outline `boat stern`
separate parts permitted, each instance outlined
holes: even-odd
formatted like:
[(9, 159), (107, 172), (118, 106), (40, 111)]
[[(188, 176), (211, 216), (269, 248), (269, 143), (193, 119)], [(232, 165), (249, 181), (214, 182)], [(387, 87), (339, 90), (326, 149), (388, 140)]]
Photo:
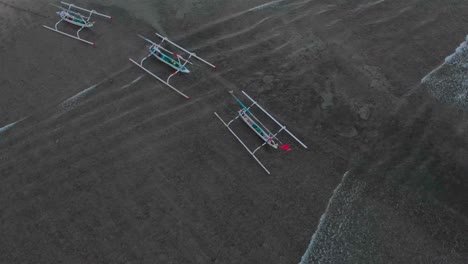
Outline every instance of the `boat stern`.
[(269, 138), (267, 142), (268, 144), (269, 145), (275, 149), (278, 149), (279, 145), (273, 138)]
[(187, 67), (183, 66), (180, 70), (180, 72), (186, 73), (190, 73), (190, 72)]

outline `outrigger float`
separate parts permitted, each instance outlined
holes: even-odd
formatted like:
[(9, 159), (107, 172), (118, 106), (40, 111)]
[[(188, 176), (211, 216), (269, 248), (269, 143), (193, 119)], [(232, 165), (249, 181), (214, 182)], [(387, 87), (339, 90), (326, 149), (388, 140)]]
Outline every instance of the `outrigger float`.
[[(136, 65), (156, 79), (163, 83), (176, 92), (187, 99), (189, 99), (189, 96), (172, 86), (169, 82), (171, 78), (175, 75), (180, 72), (185, 73), (190, 73), (189, 69), (187, 68), (187, 64), (193, 64), (190, 60), (191, 58), (195, 58), (204, 63), (216, 69), (216, 66), (205, 60), (201, 58), (194, 53), (184, 48), (169, 40), (168, 38), (157, 33), (154, 33), (162, 40), (159, 44), (152, 41), (138, 34), (138, 36), (151, 44), (149, 48), (149, 54), (138, 62), (129, 57), (129, 59), (132, 63)], [(168, 76), (166, 80), (158, 76), (143, 66), (144, 61), (151, 56), (155, 57), (155, 58), (174, 69), (175, 71)], [(168, 43), (189, 55), (186, 59), (180, 55), (161, 46), (164, 42)]]
[[(226, 123), (215, 111), (214, 113), (218, 118), (242, 145), (257, 162), (268, 174), (270, 174), (269, 170), (265, 167), (255, 155), (256, 152), (264, 146), (267, 145), (275, 149), (278, 149), (278, 147), (286, 151), (292, 150), (289, 145), (281, 143), (277, 136), (280, 132), (284, 131), (286, 132), (303, 147), (307, 149), (307, 146), (288, 130), (287, 130), (285, 126), (280, 123), (261, 106), (246, 93), (243, 90), (242, 93), (253, 103), (248, 107), (243, 104), (241, 100), (234, 95), (233, 91), (230, 91), (230, 94), (234, 97), (237, 102), (242, 108), (237, 112), (237, 116), (233, 119)], [(230, 125), (239, 118), (259, 136), (262, 140), (263, 144), (252, 150), (247, 146), (231, 128)], [(262, 111), (273, 121), (280, 127), (276, 132), (272, 132), (249, 110), (254, 106), (255, 106)]]
[[(95, 22), (90, 21), (92, 14), (96, 15), (110, 19), (113, 17), (103, 14), (99, 13), (94, 10), (90, 10), (71, 4), (63, 2), (60, 2), (63, 6), (56, 6), (61, 10), (55, 13), (60, 17), (60, 20), (55, 24), (54, 28), (44, 25), (43, 27), (61, 34), (81, 41), (94, 46), (96, 45), (95, 43), (81, 38), (79, 34), (81, 30), (85, 28), (89, 28), (94, 26)], [(67, 22), (80, 27), (77, 31), (76, 36), (64, 32), (58, 29), (58, 25), (63, 21)], [(71, 10), (74, 9), (84, 11), (88, 13), (88, 16), (83, 15), (76, 11)], [(63, 7), (64, 6), (68, 7), (67, 8)]]

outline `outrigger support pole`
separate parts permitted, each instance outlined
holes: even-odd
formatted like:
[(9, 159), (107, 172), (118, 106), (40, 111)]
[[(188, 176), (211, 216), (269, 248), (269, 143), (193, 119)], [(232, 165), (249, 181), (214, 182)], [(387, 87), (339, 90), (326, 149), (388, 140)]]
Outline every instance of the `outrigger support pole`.
[(145, 58), (139, 63), (134, 60), (130, 58), (129, 59), (130, 61), (139, 67), (152, 76), (158, 80), (165, 84), (170, 88), (179, 94), (187, 99), (190, 99), (190, 97), (189, 97), (171, 85), (170, 84), (159, 77), (144, 67), (142, 64)]
[(72, 7), (76, 9), (89, 12), (90, 14), (88, 18), (88, 21), (93, 13), (94, 14), (110, 19), (112, 19), (112, 17), (111, 16), (99, 13), (98, 12), (94, 10), (90, 10), (83, 8), (80, 7), (73, 4), (71, 4), (61, 1), (61, 4), (69, 6), (69, 11), (71, 7)]
[(157, 36), (163, 39), (163, 41), (166, 41), (170, 43), (174, 46), (187, 53), (188, 54), (190, 54), (190, 56), (195, 58), (214, 68), (216, 68), (216, 66), (200, 57), (198, 57), (195, 53), (191, 52), (188, 50), (171, 41), (166, 37), (159, 34), (160, 33), (155, 33)]
[[(161, 42), (156, 43), (149, 39), (141, 35), (136, 34), (141, 38), (151, 44), (150, 48), (150, 54), (146, 57), (142, 59), (139, 63), (130, 58), (129, 59), (130, 61), (161, 82), (165, 84), (178, 93), (187, 99), (189, 99), (189, 97), (174, 87), (169, 83), (170, 79), (175, 75), (180, 72), (189, 72), (185, 66), (188, 64), (194, 64), (189, 60), (193, 57), (209, 65), (214, 68), (216, 68), (214, 65), (199, 57), (196, 54), (185, 49), (173, 42), (168, 39), (168, 38), (156, 33), (157, 36), (161, 38)], [(165, 55), (170, 54), (174, 56), (178, 63), (178, 68), (172, 65), (166, 61), (161, 60), (176, 70), (166, 78), (168, 79), (165, 80), (151, 72), (143, 66), (143, 62), (152, 55), (157, 56), (159, 52)], [(188, 54), (188, 58), (184, 58), (184, 57), (161, 46), (166, 42), (172, 45)], [(161, 51), (167, 52), (167, 54), (162, 53)], [(175, 60), (172, 60), (173, 64), (175, 63)], [(153, 51), (154, 48), (157, 51)]]
[[(138, 34), (136, 35), (138, 36), (144, 40), (152, 44), (152, 46), (153, 46), (166, 52), (170, 54), (174, 55), (174, 52), (171, 51), (161, 46), (165, 40), (164, 38), (159, 44), (158, 44)], [(178, 55), (178, 58), (182, 60), (187, 63), (192, 64), (194, 64), (187, 59), (186, 59), (180, 55)]]
[[(93, 42), (83, 39), (78, 36), (78, 37), (61, 31), (56, 28), (49, 27), (49, 26), (44, 25), (42, 26), (48, 29), (64, 35), (81, 41), (91, 45), (94, 46), (96, 46), (97, 45)], [(63, 20), (58, 21), (60, 22)], [(82, 29), (81, 27), (80, 31)], [(57, 24), (56, 25), (57, 27)]]
[(271, 173), (268, 170), (260, 161), (255, 155), (255, 152), (264, 145), (265, 145), (265, 143), (261, 146), (256, 149), (256, 150), (252, 152), (245, 144), (234, 132), (229, 126), (229, 125), (233, 120), (227, 124), (224, 121), (215, 111), (214, 113), (217, 117), (224, 125), (235, 137), (249, 153), (262, 168), (269, 174)]
[(287, 130), (285, 126), (280, 123), (272, 116), (262, 107), (246, 93), (243, 91), (241, 92), (251, 101), (261, 110), (269, 117), (279, 126), (281, 127), (281, 130), (279, 131), (283, 130), (285, 131), (302, 146), (307, 149), (308, 147), (294, 135), (288, 130)]
[[(107, 18), (112, 19), (112, 17), (108, 15), (102, 14), (94, 10), (90, 10), (68, 3), (61, 1), (60, 3), (63, 5), (68, 6), (68, 9), (64, 9), (66, 8), (60, 6), (56, 6), (67, 12), (73, 13), (80, 16), (84, 21), (89, 22), (90, 19), (93, 14)], [(76, 36), (66, 33), (62, 31), (58, 30), (57, 26), (60, 23), (65, 19), (63, 17), (56, 23), (54, 28), (44, 25), (43, 26), (43, 27), (61, 34), (81, 41), (91, 45), (96, 46), (97, 45), (93, 42), (83, 39), (79, 36), (80, 31), (85, 27), (83, 26), (79, 28), (76, 33)], [(85, 17), (78, 13), (71, 10), (72, 8), (84, 11), (89, 12), (89, 16)]]
[[(66, 33), (62, 31), (58, 30), (57, 26), (64, 20), (63, 16), (55, 25), (54, 28), (47, 26), (44, 25), (42, 26), (48, 29), (64, 35), (70, 37), (84, 42), (91, 45), (95, 46), (95, 43), (80, 38), (79, 33), (84, 27), (84, 26), (80, 28), (77, 32), (76, 36)], [(72, 5), (70, 5), (68, 9), (69, 12), (70, 10)]]
[(176, 55), (176, 56), (178, 60), (179, 65), (181, 65), (177, 70), (170, 75), (169, 76), (166, 81), (168, 84), (170, 79), (170, 78), (180, 72), (183, 67), (184, 69), (185, 65), (190, 61), (188, 61), (192, 56), (192, 54), (190, 54), (188, 58), (186, 59), (188, 60), (183, 59), (185, 60), (183, 64), (181, 62), (181, 57), (178, 55)]

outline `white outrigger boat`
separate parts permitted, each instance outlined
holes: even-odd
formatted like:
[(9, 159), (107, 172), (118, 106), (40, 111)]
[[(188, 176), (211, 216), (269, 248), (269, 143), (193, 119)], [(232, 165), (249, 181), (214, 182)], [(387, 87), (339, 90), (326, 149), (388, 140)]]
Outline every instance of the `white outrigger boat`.
[[(253, 103), (248, 107), (243, 104), (241, 100), (234, 95), (233, 91), (230, 91), (231, 94), (242, 108), (238, 112), (237, 116), (233, 119), (226, 123), (215, 111), (214, 113), (219, 119), (226, 127), (244, 147), (249, 153), (269, 175), (270, 173), (268, 170), (260, 161), (254, 154), (261, 148), (266, 145), (268, 145), (275, 149), (281, 148), (284, 150), (288, 151), (292, 148), (289, 145), (281, 143), (277, 136), (280, 132), (284, 131), (286, 132), (303, 147), (307, 149), (307, 146), (295, 136), (280, 123), (262, 107), (246, 93), (243, 90), (242, 93)], [(235, 133), (230, 126), (230, 124), (239, 118), (253, 130), (262, 140), (264, 143), (252, 151)], [(273, 121), (280, 127), (276, 132), (272, 132), (249, 110), (254, 106), (256, 106), (262, 111)]]
[[(167, 38), (157, 33), (154, 34), (163, 40), (159, 44), (152, 41), (138, 34), (138, 36), (151, 44), (149, 48), (149, 53), (146, 57), (142, 58), (139, 63), (131, 58), (129, 58), (130, 61), (161, 82), (165, 84), (173, 90), (179, 94), (189, 100), (189, 97), (171, 85), (169, 82), (172, 76), (173, 76), (180, 72), (185, 73), (190, 73), (189, 69), (187, 68), (187, 64), (193, 64), (190, 60), (191, 58), (195, 58), (204, 63), (216, 69), (216, 66), (205, 60), (197, 56), (195, 53), (191, 52), (184, 48), (171, 41)], [(175, 70), (172, 74), (170, 74), (166, 80), (158, 76), (143, 66), (143, 61), (152, 56)], [(165, 42), (170, 44), (189, 55), (186, 59), (180, 55), (161, 46)]]
[[(89, 28), (94, 26), (95, 22), (90, 21), (91, 17), (93, 14), (107, 18), (111, 19), (113, 17), (99, 13), (94, 10), (90, 10), (76, 6), (76, 5), (63, 2), (59, 2), (63, 5), (69, 7), (67, 8), (60, 6), (55, 6), (61, 9), (61, 10), (55, 13), (60, 17), (60, 20), (55, 24), (54, 28), (44, 25), (42, 26), (48, 29), (69, 37), (76, 39), (91, 45), (95, 46), (95, 43), (81, 38), (79, 34), (81, 30), (85, 28)], [(80, 27), (77, 31), (76, 36), (63, 32), (58, 29), (58, 24), (63, 21), (67, 22)], [(87, 12), (90, 14), (85, 16), (76, 11), (71, 10), (75, 9)]]

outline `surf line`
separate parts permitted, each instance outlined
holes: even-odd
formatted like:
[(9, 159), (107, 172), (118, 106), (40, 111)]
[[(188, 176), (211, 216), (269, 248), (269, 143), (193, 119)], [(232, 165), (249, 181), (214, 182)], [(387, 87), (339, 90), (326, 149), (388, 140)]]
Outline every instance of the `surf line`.
[(284, 1), (285, 0), (274, 0), (276, 1), (272, 1), (258, 6), (252, 8), (248, 10), (248, 12), (257, 10), (265, 8), (270, 6), (273, 5), (277, 4)]
[[(329, 216), (332, 212), (331, 205), (337, 202), (335, 201), (340, 199), (340, 191), (344, 188), (343, 185), (349, 174), (349, 170), (344, 173), (341, 181), (338, 185), (334, 190), (332, 195), (330, 198), (325, 211), (320, 218), (319, 223), (312, 237), (308, 247), (303, 255), (299, 264), (310, 264), (313, 253), (314, 255), (314, 250), (316, 246), (317, 240), (323, 239), (319, 237), (322, 233), (326, 231), (327, 225), (327, 221), (329, 221)], [(352, 202), (347, 202), (350, 203)]]

